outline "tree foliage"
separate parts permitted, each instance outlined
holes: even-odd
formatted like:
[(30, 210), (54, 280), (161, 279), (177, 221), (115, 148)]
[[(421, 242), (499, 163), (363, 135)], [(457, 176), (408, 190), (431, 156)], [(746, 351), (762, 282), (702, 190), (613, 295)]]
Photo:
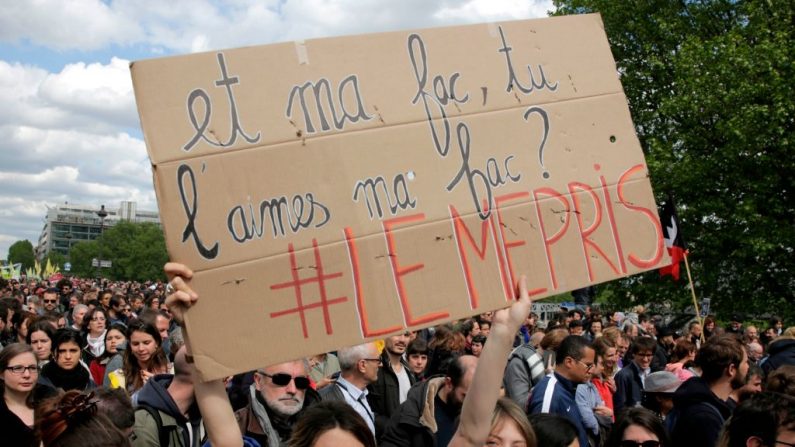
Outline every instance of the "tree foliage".
[[(712, 307), (721, 315), (736, 312), (751, 314), (780, 313), (795, 317), (794, 292), (795, 202), (792, 197), (795, 162), (792, 157), (794, 120), (795, 3), (765, 0), (631, 1), (587, 0), (556, 0), (557, 14), (600, 12), (617, 64), (659, 203), (670, 193), (676, 200), (683, 233), (689, 245), (691, 266), (698, 295), (712, 298)], [(604, 285), (600, 294), (619, 306), (634, 300), (645, 302), (673, 301), (683, 307), (693, 302), (685, 282), (675, 283), (652, 272)]]
[[(168, 260), (163, 232), (156, 224), (148, 223), (137, 223), (122, 221), (105, 230), (103, 234), (94, 241), (77, 243), (73, 246), (70, 252), (70, 259), (72, 263), (72, 270), (75, 275), (89, 277), (100, 275), (115, 280), (135, 280), (139, 281), (164, 279), (163, 266)], [(92, 266), (92, 260), (99, 257), (104, 260), (109, 260), (113, 265), (109, 268), (98, 269)]]
[(22, 271), (24, 271), (35, 266), (35, 255), (32, 243), (27, 240), (20, 240), (11, 245), (8, 250), (8, 262), (12, 264), (21, 263), (22, 265)]

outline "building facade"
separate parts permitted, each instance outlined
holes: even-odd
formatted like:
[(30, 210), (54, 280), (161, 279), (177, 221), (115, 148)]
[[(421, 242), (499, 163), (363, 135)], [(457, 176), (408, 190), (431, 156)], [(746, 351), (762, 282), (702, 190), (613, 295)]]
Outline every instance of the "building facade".
[(67, 256), (72, 246), (77, 243), (96, 239), (106, 228), (110, 227), (123, 220), (134, 222), (147, 222), (160, 224), (159, 215), (156, 211), (138, 210), (136, 202), (122, 201), (117, 209), (105, 208), (107, 215), (103, 220), (98, 213), (102, 207), (74, 204), (61, 204), (48, 208), (43, 229), (39, 238), (36, 248), (36, 258), (42, 260), (51, 250)]

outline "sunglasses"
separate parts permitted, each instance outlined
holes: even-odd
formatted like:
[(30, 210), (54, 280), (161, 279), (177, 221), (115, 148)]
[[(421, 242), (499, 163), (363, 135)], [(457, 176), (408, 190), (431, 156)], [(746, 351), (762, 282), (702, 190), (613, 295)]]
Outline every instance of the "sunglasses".
[(45, 303), (56, 303), (57, 300), (53, 299), (54, 300), (48, 300), (46, 299), (42, 301)]
[(660, 447), (661, 445), (660, 441), (650, 440), (641, 442), (641, 441), (628, 440), (624, 440), (619, 443), (620, 447)]
[(302, 376), (298, 376), (294, 377), (288, 374), (282, 373), (273, 374), (273, 375), (258, 371), (258, 373), (262, 375), (271, 379), (274, 385), (282, 387), (287, 386), (292, 381), (294, 382), (295, 386), (298, 390), (306, 390), (310, 385), (310, 381), (308, 377)]

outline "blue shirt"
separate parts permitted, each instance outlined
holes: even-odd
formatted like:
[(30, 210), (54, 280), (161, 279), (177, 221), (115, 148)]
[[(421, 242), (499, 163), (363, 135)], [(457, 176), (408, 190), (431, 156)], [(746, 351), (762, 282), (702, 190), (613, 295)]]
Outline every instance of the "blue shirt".
[(556, 371), (554, 373), (545, 377), (537, 386), (533, 388), (528, 410), (531, 414), (542, 413), (556, 414), (567, 418), (574, 424), (577, 429), (580, 446), (588, 446), (588, 436), (582, 421), (582, 418), (575, 400), (575, 396), (576, 384), (560, 375)]

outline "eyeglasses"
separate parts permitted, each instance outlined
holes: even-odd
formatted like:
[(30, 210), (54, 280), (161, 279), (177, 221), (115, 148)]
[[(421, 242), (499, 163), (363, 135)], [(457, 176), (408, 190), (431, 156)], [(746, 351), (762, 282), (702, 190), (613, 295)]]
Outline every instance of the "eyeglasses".
[(795, 443), (790, 443), (778, 440), (775, 440), (775, 441), (776, 444), (780, 444), (789, 447), (795, 447)]
[(46, 303), (56, 303), (57, 301), (56, 299), (48, 300), (49, 299), (44, 299), (43, 302)]
[[(578, 359), (573, 359), (576, 361), (586, 367), (586, 371), (590, 371), (596, 365), (593, 363), (587, 363), (582, 361)], [(645, 447), (654, 447), (652, 446), (642, 446)]]
[(370, 362), (375, 362), (379, 365), (383, 364), (382, 363), (382, 359), (380, 358), (364, 358), (360, 360), (362, 360)]
[(257, 373), (270, 378), (274, 385), (282, 387), (287, 386), (292, 380), (294, 383), (296, 388), (300, 390), (304, 390), (308, 388), (310, 384), (309, 378), (304, 376), (298, 376), (294, 377), (288, 374), (284, 373), (279, 373), (271, 375), (261, 371), (257, 371)]
[(38, 366), (34, 365), (28, 366), (17, 365), (15, 366), (10, 366), (5, 369), (10, 371), (16, 375), (22, 375), (26, 370), (31, 374), (38, 373)]
[(102, 322), (106, 321), (107, 320), (103, 317), (94, 317), (89, 321)]
[(658, 441), (652, 440), (644, 441), (624, 440), (619, 443), (620, 447), (660, 447), (662, 444)]

